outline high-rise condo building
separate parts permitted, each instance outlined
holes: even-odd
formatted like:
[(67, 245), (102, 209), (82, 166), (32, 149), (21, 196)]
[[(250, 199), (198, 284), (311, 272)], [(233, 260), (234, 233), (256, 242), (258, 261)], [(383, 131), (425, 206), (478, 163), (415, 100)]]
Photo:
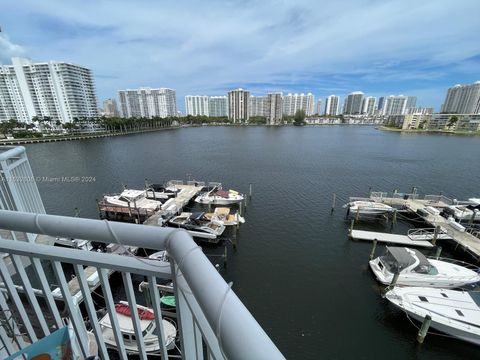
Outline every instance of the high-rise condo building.
[(358, 115), (362, 113), (362, 107), (364, 95), (364, 93), (360, 91), (356, 91), (349, 94), (345, 100), (343, 114), (352, 115)]
[(417, 97), (415, 96), (407, 96), (406, 105), (406, 111), (411, 108), (415, 108), (416, 107)]
[(268, 115), (268, 96), (252, 96), (252, 94), (249, 98), (249, 117), (253, 117), (258, 116), (267, 117)]
[(448, 89), (446, 97), (442, 107), (441, 111), (445, 113), (470, 114), (480, 114), (480, 81), (476, 81), (476, 82), (472, 84), (460, 85), (456, 85)]
[(376, 102), (376, 98), (374, 97), (369, 96), (364, 98), (362, 104), (362, 114), (371, 115), (373, 115), (374, 114)]
[(34, 117), (42, 118), (47, 117), (54, 121), (69, 122), (76, 118), (98, 118), (96, 93), (93, 76), (90, 69), (69, 63), (52, 61), (39, 63), (33, 63), (30, 59), (20, 58), (12, 58), (12, 65), (0, 65), (0, 121), (12, 119), (27, 123), (31, 122)]
[(107, 99), (103, 101), (103, 112), (106, 117), (111, 117), (118, 116), (119, 114), (116, 100), (114, 99)]
[(212, 117), (224, 117), (228, 116), (228, 100), (226, 96), (213, 96), (209, 97), (209, 116)]
[(119, 95), (122, 114), (125, 117), (146, 117), (144, 118), (177, 116), (176, 97), (175, 90), (167, 88), (160, 88), (156, 89), (148, 88), (141, 88), (137, 89), (120, 90)]
[(297, 94), (298, 93), (292, 94), (290, 93), (283, 97), (283, 114), (293, 116), (297, 110), (303, 110), (307, 116), (313, 115), (315, 110), (315, 101), (313, 93), (303, 94), (305, 93)]
[(185, 98), (185, 107), (186, 115), (199, 116), (197, 115), (209, 116), (209, 96), (191, 95), (186, 95)]
[(321, 115), (322, 113), (322, 101), (323, 100), (319, 99), (317, 100), (316, 113), (316, 114)]
[(408, 109), (407, 104), (412, 108), (414, 108), (416, 104), (416, 97), (406, 96), (402, 95), (396, 96), (391, 95), (386, 97), (382, 112), (383, 115), (397, 115), (406, 114)]
[(248, 121), (249, 117), (249, 102), (250, 92), (240, 88), (228, 92), (228, 106), (229, 118), (233, 120), (234, 123), (243, 122)]
[(380, 97), (379, 98), (377, 109), (379, 110), (383, 110), (384, 104), (385, 106), (385, 101), (386, 97), (384, 96)]
[(334, 116), (338, 115), (339, 111), (339, 106), (340, 100), (338, 96), (334, 95), (331, 95), (326, 98), (325, 107), (325, 115), (329, 115)]
[(266, 111), (267, 123), (270, 125), (276, 125), (280, 124), (282, 119), (283, 113), (283, 98), (281, 92), (276, 92), (274, 93), (269, 93), (267, 96), (267, 113)]

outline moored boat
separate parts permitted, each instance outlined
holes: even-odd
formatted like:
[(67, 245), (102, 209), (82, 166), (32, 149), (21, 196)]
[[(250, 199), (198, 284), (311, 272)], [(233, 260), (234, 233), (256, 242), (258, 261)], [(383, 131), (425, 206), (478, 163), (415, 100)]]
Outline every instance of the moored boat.
[[(160, 354), (160, 344), (156, 326), (155, 315), (152, 309), (137, 304), (137, 312), (139, 316), (142, 335), (145, 347), (146, 354)], [(136, 338), (133, 322), (131, 315), (131, 309), (126, 302), (122, 301), (115, 305), (116, 315), (122, 335), (126, 351), (130, 354), (138, 354), (138, 344)], [(117, 346), (109, 314), (106, 314), (99, 322), (104, 340), (107, 347), (116, 349)], [(177, 333), (177, 329), (173, 322), (163, 318), (162, 320), (164, 335), (164, 344), (167, 350), (172, 350), (175, 346), (175, 340)]]
[(196, 197), (194, 201), (201, 204), (212, 204), (225, 205), (238, 204), (244, 200), (244, 196), (238, 192), (233, 190), (225, 191), (215, 186), (213, 189), (200, 195)]
[(385, 294), (386, 299), (394, 305), (402, 310), (410, 317), (418, 321), (422, 322), (428, 314), (431, 318), (431, 323), (430, 327), (446, 334), (480, 346), (480, 292), (451, 290), (422, 287), (396, 287)]
[(443, 258), (435, 259), (425, 257), (419, 250), (402, 247), (388, 247), (385, 254), (370, 261), (369, 265), (377, 280), (383, 284), (387, 285), (391, 284), (396, 273), (399, 274), (395, 285), (406, 286), (418, 286), (440, 288), (455, 288), (476, 283), (480, 281), (480, 276), (478, 272), (478, 267), (456, 260)]
[(205, 218), (214, 221), (221, 223), (226, 226), (233, 226), (242, 223), (242, 225), (245, 221), (244, 217), (240, 216), (239, 211), (232, 212), (230, 208), (226, 207), (216, 207), (213, 213), (204, 213)]
[(121, 194), (117, 195), (108, 195), (104, 196), (104, 201), (108, 204), (116, 206), (125, 207), (129, 207), (142, 210), (153, 211), (157, 210), (161, 206), (161, 202), (153, 200), (147, 199), (145, 190), (141, 190), (125, 189)]
[(390, 206), (385, 204), (372, 201), (360, 200), (362, 201), (353, 201), (348, 203), (343, 206), (347, 207), (350, 214), (354, 215), (358, 213), (360, 215), (383, 215), (394, 211), (394, 208)]

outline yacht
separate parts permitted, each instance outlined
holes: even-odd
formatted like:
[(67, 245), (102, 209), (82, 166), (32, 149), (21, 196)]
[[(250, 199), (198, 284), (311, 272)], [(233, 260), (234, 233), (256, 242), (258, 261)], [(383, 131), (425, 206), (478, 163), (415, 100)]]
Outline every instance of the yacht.
[(228, 205), (240, 203), (244, 200), (244, 196), (238, 192), (233, 190), (225, 191), (215, 186), (213, 189), (207, 192), (203, 193), (196, 197), (194, 201), (201, 204), (209, 204)]
[(168, 221), (169, 226), (179, 227), (183, 228), (190, 232), (193, 236), (202, 237), (202, 233), (208, 235), (213, 235), (216, 237), (222, 235), (225, 229), (225, 225), (219, 222), (205, 218), (203, 212), (198, 212), (194, 213), (188, 212), (184, 212), (179, 215), (174, 217)]
[[(140, 320), (140, 325), (147, 355), (160, 354), (160, 346), (156, 326), (155, 315), (152, 309), (137, 304), (137, 310)], [(123, 338), (125, 348), (128, 354), (139, 354), (132, 317), (131, 319), (131, 309), (127, 302), (122, 301), (115, 305), (116, 315)], [(117, 346), (113, 330), (110, 317), (107, 313), (99, 322), (104, 340), (107, 347), (116, 349)], [(163, 317), (162, 321), (164, 333), (164, 343), (168, 351), (175, 347), (175, 340), (177, 333), (176, 325), (172, 322)]]
[(386, 299), (406, 313), (410, 317), (418, 321), (422, 322), (427, 314), (432, 318), (430, 327), (449, 335), (480, 346), (480, 292), (427, 288), (429, 287), (396, 287), (385, 294)]
[(126, 189), (120, 195), (104, 196), (105, 202), (111, 205), (119, 206), (124, 207), (130, 207), (142, 210), (153, 211), (157, 210), (161, 206), (161, 202), (153, 200), (147, 199), (147, 195), (145, 190), (140, 190)]
[(395, 209), (388, 205), (382, 203), (378, 203), (373, 201), (367, 201), (361, 200), (363, 201), (353, 201), (343, 206), (347, 207), (349, 212), (354, 216), (357, 212), (361, 215), (383, 215), (387, 213), (391, 212)]
[(238, 211), (232, 213), (231, 209), (227, 207), (216, 207), (213, 213), (205, 213), (205, 218), (214, 221), (221, 223), (226, 226), (232, 226), (240, 224), (245, 222), (245, 219), (240, 215)]
[(383, 284), (387, 285), (391, 284), (395, 273), (400, 273), (396, 284), (402, 286), (419, 286), (439, 288), (455, 288), (476, 283), (480, 281), (480, 276), (478, 272), (478, 267), (456, 260), (443, 258), (435, 259), (426, 258), (420, 251), (404, 247), (387, 247), (386, 254), (370, 261), (369, 264), (377, 280)]

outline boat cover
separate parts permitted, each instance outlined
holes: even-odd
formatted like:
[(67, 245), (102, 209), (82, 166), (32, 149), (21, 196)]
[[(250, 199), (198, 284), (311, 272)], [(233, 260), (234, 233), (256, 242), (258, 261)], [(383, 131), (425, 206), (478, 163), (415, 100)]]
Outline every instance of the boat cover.
[(214, 195), (217, 196), (219, 196), (225, 198), (229, 198), (229, 192), (223, 190), (219, 190), (217, 191), (216, 191)]
[(177, 306), (176, 305), (175, 297), (173, 296), (164, 296), (160, 298), (160, 301), (164, 304), (173, 307)]
[(430, 267), (430, 263), (429, 263), (427, 258), (419, 251), (415, 249), (411, 249), (410, 248), (408, 252), (404, 247), (387, 247), (387, 255), (389, 252), (394, 259), (398, 265), (398, 270), (400, 271), (415, 263), (415, 259), (409, 251), (414, 251), (415, 255), (419, 260), (418, 266), (422, 267), (423, 266)]
[[(140, 320), (154, 320), (155, 318), (153, 311), (147, 309), (137, 308), (137, 310)], [(129, 306), (125, 304), (119, 303), (120, 304), (115, 304), (115, 309), (117, 313), (130, 317), (131, 317), (131, 310)]]

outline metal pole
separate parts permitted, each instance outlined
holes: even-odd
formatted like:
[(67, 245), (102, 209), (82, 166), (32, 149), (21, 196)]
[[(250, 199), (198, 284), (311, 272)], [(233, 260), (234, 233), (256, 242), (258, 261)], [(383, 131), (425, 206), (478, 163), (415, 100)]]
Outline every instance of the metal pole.
[(421, 327), (418, 333), (417, 338), (418, 343), (422, 344), (423, 343), (426, 336), (432, 320), (430, 315), (426, 315), (423, 322)]

